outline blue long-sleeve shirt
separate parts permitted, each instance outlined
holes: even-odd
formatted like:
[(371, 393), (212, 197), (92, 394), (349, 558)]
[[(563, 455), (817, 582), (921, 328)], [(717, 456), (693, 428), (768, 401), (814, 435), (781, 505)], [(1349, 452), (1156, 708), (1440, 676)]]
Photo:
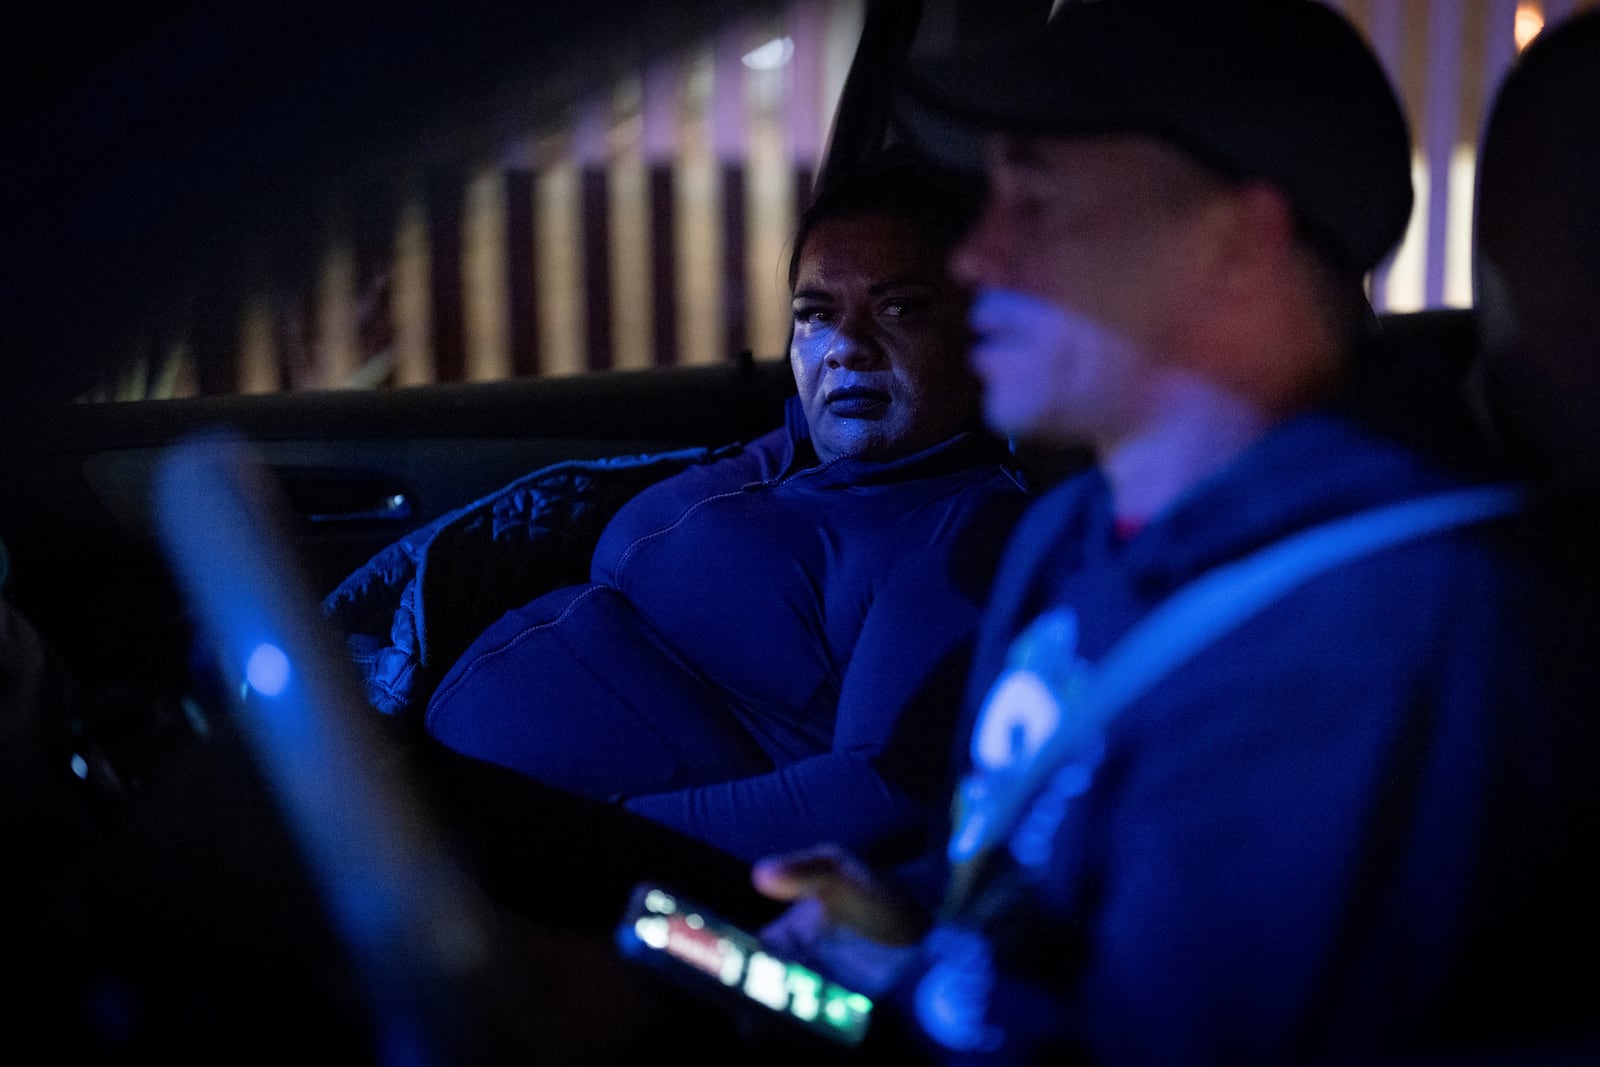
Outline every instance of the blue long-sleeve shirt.
[(797, 404), (784, 427), (720, 461), (689, 469), (640, 491), (610, 521), (595, 551), (589, 583), (556, 590), (504, 616), (475, 640), (442, 681), (427, 710), (427, 731), (450, 748), (587, 796), (602, 797), (746, 858), (829, 839), (872, 853), (921, 843), (928, 807), (938, 803), (982, 598), (1009, 527), (1030, 498), (1003, 445), (973, 431), (901, 460), (816, 462)]

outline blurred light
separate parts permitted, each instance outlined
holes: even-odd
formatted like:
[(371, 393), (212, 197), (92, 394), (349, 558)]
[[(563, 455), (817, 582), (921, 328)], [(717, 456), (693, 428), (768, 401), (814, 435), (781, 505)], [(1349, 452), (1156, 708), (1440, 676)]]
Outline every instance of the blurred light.
[(70, 767), (75, 776), (81, 779), (87, 779), (88, 771), (88, 765), (86, 760), (81, 754), (73, 753), (70, 760)]
[(210, 728), (204, 712), (196, 700), (185, 696), (181, 702), (181, 708), (186, 721), (198, 738), (205, 739), (210, 736)]
[(1528, 0), (1520, 0), (1517, 6), (1514, 22), (1514, 37), (1518, 51), (1525, 49), (1544, 27), (1545, 21), (1540, 5)]
[(263, 696), (274, 697), (282, 693), (287, 685), (290, 673), (290, 665), (287, 655), (274, 644), (264, 643), (255, 648), (248, 657), (245, 674), (248, 685)]
[(780, 68), (789, 62), (793, 55), (794, 49), (792, 38), (784, 36), (769, 41), (742, 56), (742, 62), (746, 67), (756, 70), (772, 70)]
[(665, 918), (658, 916), (643, 916), (636, 920), (634, 929), (636, 935), (642, 943), (656, 949), (665, 949), (669, 939), (669, 923)]

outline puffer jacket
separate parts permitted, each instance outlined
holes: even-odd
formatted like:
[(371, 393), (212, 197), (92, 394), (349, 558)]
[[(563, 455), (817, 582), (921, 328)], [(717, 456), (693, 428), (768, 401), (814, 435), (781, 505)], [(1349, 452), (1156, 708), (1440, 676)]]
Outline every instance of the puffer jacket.
[(477, 634), (508, 610), (555, 588), (587, 580), (593, 549), (608, 521), (629, 498), (660, 479), (737, 452), (740, 446), (730, 445), (556, 463), (535, 471), (416, 530), (378, 552), (327, 595), (322, 604), (323, 615), (344, 635), (351, 655), (363, 675), (368, 702), (385, 714), (418, 718), (444, 674)]

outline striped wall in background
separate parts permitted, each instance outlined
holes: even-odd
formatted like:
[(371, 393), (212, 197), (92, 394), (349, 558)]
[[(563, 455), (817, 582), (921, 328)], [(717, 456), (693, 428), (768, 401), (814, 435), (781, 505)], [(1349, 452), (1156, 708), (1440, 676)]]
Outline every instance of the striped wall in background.
[[(236, 326), (237, 373), (220, 387), (244, 391), (412, 385), (728, 360), (745, 349), (763, 357), (781, 356), (787, 334), (786, 254), (796, 214), (808, 194), (860, 29), (864, 0), (795, 0), (777, 12), (730, 25), (688, 52), (618, 77), (607, 93), (583, 101), (557, 130), (509, 145), (468, 180), (411, 189), (383, 247), (358, 249), (332, 226), (318, 268), (298, 292), (264, 291), (247, 295)], [(1516, 55), (1536, 31), (1600, 0), (1323, 0), (1347, 14), (1369, 39), (1405, 101), (1415, 141), (1416, 208), (1400, 250), (1373, 274), (1371, 299), (1381, 311), (1470, 305), (1474, 152), (1493, 91)], [(118, 396), (181, 395), (198, 391), (182, 344), (113, 389)]]
[[(733, 24), (695, 50), (619, 79), (609, 94), (583, 101), (563, 130), (507, 147), (502, 157), (486, 164), (464, 189), (417, 193), (396, 232), (386, 288), (392, 342), (384, 350), (350, 353), (354, 332), (318, 331), (320, 383), (408, 385), (619, 368), (724, 362), (745, 350), (764, 356), (782, 355), (789, 327), (786, 270), (789, 239), (819, 164), (833, 108), (846, 75), (862, 20), (862, 0), (799, 0), (774, 19)], [(251, 365), (270, 363), (259, 315), (245, 318), (243, 348)], [(352, 315), (359, 284), (321, 294)], [(336, 246), (326, 252), (330, 263), (350, 258)], [(253, 378), (254, 388), (275, 388), (266, 377)]]
[(1590, 0), (1324, 0), (1350, 17), (1365, 33), (1396, 86), (1407, 109), (1415, 145), (1413, 169), (1416, 203), (1407, 232), (1395, 254), (1375, 271), (1371, 285), (1372, 303), (1380, 310), (1406, 311), (1443, 306), (1463, 307), (1472, 305), (1472, 233), (1476, 148), (1495, 91), (1518, 52), (1541, 29), (1595, 3)]

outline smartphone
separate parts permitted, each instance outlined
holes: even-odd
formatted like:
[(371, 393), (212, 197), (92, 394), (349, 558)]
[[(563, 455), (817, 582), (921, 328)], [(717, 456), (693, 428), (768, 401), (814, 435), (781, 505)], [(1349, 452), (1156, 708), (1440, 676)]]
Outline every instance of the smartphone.
[(735, 925), (702, 906), (654, 883), (642, 883), (635, 888), (628, 909), (616, 930), (616, 940), (624, 956), (657, 969), (733, 1006), (753, 1005), (847, 1047), (859, 1044), (866, 1034), (874, 1004), (869, 997), (830, 980), (810, 968), (769, 950), (758, 936)]

